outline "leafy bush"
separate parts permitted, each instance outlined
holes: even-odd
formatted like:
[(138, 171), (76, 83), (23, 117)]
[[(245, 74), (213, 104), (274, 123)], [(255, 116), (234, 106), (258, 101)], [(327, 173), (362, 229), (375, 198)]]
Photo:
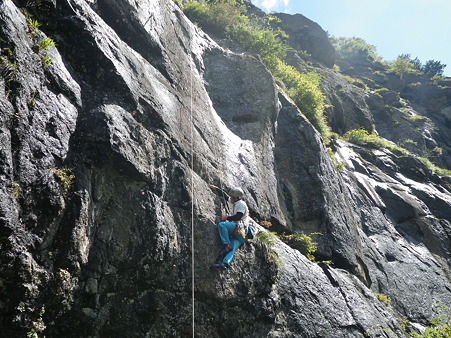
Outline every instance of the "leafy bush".
[(235, 0), (224, 0), (220, 1), (201, 2), (197, 1), (188, 2), (183, 8), (184, 13), (195, 23), (199, 24), (199, 26), (216, 34), (223, 36), (227, 29), (227, 27), (238, 24), (244, 18), (240, 15), (245, 8)]
[(67, 168), (62, 168), (60, 169), (50, 169), (51, 172), (58, 178), (62, 185), (63, 189), (64, 195), (67, 195), (75, 179), (75, 175), (73, 173), (73, 169)]
[(369, 133), (365, 129), (362, 128), (349, 131), (342, 136), (344, 140), (352, 143), (377, 149), (382, 149), (386, 148), (392, 151), (400, 152), (402, 154), (406, 155), (408, 154), (407, 150), (397, 146), (393, 143), (382, 138), (373, 133)]
[(389, 73), (393, 73), (398, 76), (402, 79), (404, 75), (411, 74), (417, 75), (421, 74), (421, 72), (414, 63), (410, 61), (410, 59), (402, 56), (398, 56), (394, 61), (390, 63), (390, 68), (386, 71)]
[[(284, 234), (280, 235), (280, 239), (291, 247), (297, 250), (307, 257), (311, 261), (315, 261), (314, 253), (317, 251), (317, 243), (312, 240), (311, 236), (301, 233), (296, 233), (288, 235)], [(316, 233), (310, 234), (311, 235), (318, 234)]]
[(437, 174), (441, 176), (451, 176), (451, 170), (441, 168), (433, 164), (428, 158), (424, 157), (418, 157), (419, 160), (429, 169)]
[(431, 320), (429, 328), (421, 334), (416, 333), (410, 334), (414, 338), (447, 338), (451, 337), (451, 316), (449, 306), (439, 305), (435, 308), (440, 312), (435, 319)]
[(356, 37), (348, 38), (342, 37), (337, 38), (332, 36), (328, 38), (332, 44), (335, 48), (338, 54), (344, 59), (354, 59), (360, 57), (373, 61), (382, 59), (377, 55), (376, 46), (367, 43), (364, 39)]
[(275, 246), (277, 240), (277, 236), (274, 232), (260, 231), (256, 234), (255, 238), (266, 245), (271, 248), (274, 246)]
[(243, 17), (240, 22), (227, 28), (227, 35), (249, 52), (259, 54), (264, 60), (270, 57), (275, 57), (282, 58), (286, 55), (287, 46), (282, 43), (280, 37), (284, 34), (280, 31), (271, 29), (273, 28), (263, 26), (260, 22)]
[(388, 305), (392, 302), (392, 299), (388, 296), (384, 294), (380, 293), (374, 293), (375, 297), (380, 301)]
[(418, 74), (423, 74), (427, 76), (432, 79), (436, 76), (442, 77), (444, 70), (444, 68), (447, 66), (439, 61), (431, 60), (426, 61), (425, 64), (422, 64), (418, 57), (412, 59), (410, 54), (402, 54), (397, 58), (404, 61), (394, 60), (399, 63), (399, 68), (407, 67), (409, 73), (413, 69), (417, 71), (412, 72)]
[(319, 86), (319, 75), (315, 73), (302, 74), (293, 67), (288, 65), (279, 59), (274, 58), (268, 63), (275, 77), (284, 83), (287, 88), (287, 93), (301, 111), (313, 125), (321, 134), (326, 141), (329, 139), (330, 129), (327, 123), (324, 113), (325, 105), (324, 101), (325, 97)]
[(264, 253), (268, 260), (274, 264), (277, 269), (280, 269), (283, 263), (277, 252), (274, 248), (276, 244), (278, 238), (276, 234), (277, 233), (265, 231), (258, 231), (255, 237), (258, 243), (260, 243), (264, 249)]

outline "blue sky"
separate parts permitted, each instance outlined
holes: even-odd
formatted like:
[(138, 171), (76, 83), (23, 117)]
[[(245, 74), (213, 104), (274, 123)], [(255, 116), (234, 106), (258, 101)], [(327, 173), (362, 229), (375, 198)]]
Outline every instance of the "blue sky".
[(391, 61), (401, 54), (410, 54), (412, 58), (418, 57), (422, 63), (432, 59), (447, 65), (444, 75), (451, 76), (451, 0), (295, 0), (251, 0), (254, 4), (267, 12), (283, 12), (292, 14), (299, 13), (316, 22), (331, 35), (338, 37), (360, 37), (370, 44), (376, 46), (377, 52), (385, 61)]

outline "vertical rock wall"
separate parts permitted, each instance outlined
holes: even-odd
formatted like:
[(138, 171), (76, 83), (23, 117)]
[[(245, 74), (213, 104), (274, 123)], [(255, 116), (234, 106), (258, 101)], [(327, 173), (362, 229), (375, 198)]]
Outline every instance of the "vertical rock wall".
[[(257, 57), (226, 51), (188, 21), (173, 1), (78, 0), (27, 2), (6, 0), (0, 3), (0, 32), (2, 56), (11, 51), (8, 60), (18, 66), (13, 78), (8, 77), (3, 65), (0, 83), (0, 255), (1, 331), (10, 336), (22, 336), (32, 332), (49, 337), (70, 336), (119, 337), (192, 336), (192, 279), (195, 293), (194, 320), (197, 337), (313, 336), (360, 337), (377, 331), (383, 336), (402, 336), (396, 319), (400, 314), (415, 322), (433, 318), (432, 304), (439, 299), (449, 304), (445, 295), (450, 286), (445, 267), (449, 254), (447, 213), (432, 222), (435, 199), (448, 209), (450, 192), (437, 193), (403, 179), (396, 184), (412, 186), (402, 195), (391, 177), (377, 171), (389, 171), (391, 156), (380, 166), (378, 154), (361, 153), (360, 166), (345, 175), (337, 173), (318, 133), (277, 88), (270, 73)], [(221, 272), (208, 269), (220, 247), (216, 226), (221, 211), (220, 202), (207, 186), (208, 182), (225, 187), (242, 186), (254, 217), (271, 221), (277, 231), (319, 232), (319, 258), (332, 260), (335, 267), (314, 263), (278, 240), (272, 249), (255, 240), (242, 246), (231, 269)], [(386, 293), (396, 300), (390, 307), (379, 302), (371, 291)], [(43, 25), (33, 34), (21, 6)], [(412, 224), (425, 235), (412, 238), (399, 234)], [(35, 46), (49, 35), (57, 45), (40, 51)], [(394, 221), (398, 204), (404, 206), (407, 214), (416, 217)], [(433, 293), (412, 294), (411, 287), (429, 289), (436, 285)], [(344, 160), (355, 164), (358, 157), (342, 155)], [(46, 67), (41, 60), (46, 54), (53, 63)], [(413, 191), (428, 207), (408, 196)], [(394, 185), (373, 183), (387, 180)]]

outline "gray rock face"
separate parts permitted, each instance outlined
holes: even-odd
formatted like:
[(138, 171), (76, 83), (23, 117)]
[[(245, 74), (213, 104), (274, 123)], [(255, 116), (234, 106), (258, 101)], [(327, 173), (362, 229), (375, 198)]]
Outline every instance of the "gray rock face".
[[(28, 332), (49, 337), (120, 337), (193, 336), (206, 337), (365, 337), (374, 334), (384, 337), (404, 337), (397, 317), (424, 325), (435, 316), (435, 302), (451, 306), (449, 277), (451, 204), (449, 181), (432, 174), (418, 161), (399, 158), (389, 152), (371, 151), (336, 142), (337, 158), (348, 165), (342, 173), (337, 172), (318, 133), (277, 88), (269, 71), (257, 58), (223, 49), (188, 21), (173, 1), (138, 2), (125, 0), (71, 1), (42, 1), (42, 6), (28, 8), (44, 24), (36, 37), (32, 35), (15, 1), (0, 2), (0, 42), (14, 53), (10, 60), (18, 66), (15, 80), (0, 77), (0, 331), (8, 336), (25, 336)], [(318, 232), (318, 259), (333, 260), (333, 266), (311, 262), (298, 251), (277, 240), (272, 248), (257, 240), (249, 241), (239, 249), (231, 269), (216, 272), (209, 269), (220, 248), (216, 225), (222, 210), (218, 199), (207, 186), (209, 182), (226, 188), (237, 185), (243, 187), (253, 218), (272, 221), (274, 231)], [(41, 52), (50, 57), (53, 65), (45, 68), (34, 46), (47, 34), (55, 39), (57, 46)], [(377, 300), (375, 292), (392, 297), (390, 306)], [(362, 102), (362, 119), (370, 123), (372, 118)], [(343, 125), (359, 120), (342, 116)]]
[(330, 43), (326, 32), (315, 22), (300, 14), (291, 15), (282, 13), (275, 13), (274, 15), (281, 20), (280, 26), (288, 35), (289, 45), (295, 49), (305, 51), (313, 56), (317, 60), (321, 62), (326, 66), (332, 68), (335, 62), (336, 56), (334, 47)]

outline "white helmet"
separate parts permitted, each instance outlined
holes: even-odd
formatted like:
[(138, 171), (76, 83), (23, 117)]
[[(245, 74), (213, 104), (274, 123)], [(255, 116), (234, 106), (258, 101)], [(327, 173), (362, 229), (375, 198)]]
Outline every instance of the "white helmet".
[(232, 197), (241, 198), (244, 194), (242, 189), (238, 187), (233, 187), (235, 188), (231, 188), (228, 194)]

